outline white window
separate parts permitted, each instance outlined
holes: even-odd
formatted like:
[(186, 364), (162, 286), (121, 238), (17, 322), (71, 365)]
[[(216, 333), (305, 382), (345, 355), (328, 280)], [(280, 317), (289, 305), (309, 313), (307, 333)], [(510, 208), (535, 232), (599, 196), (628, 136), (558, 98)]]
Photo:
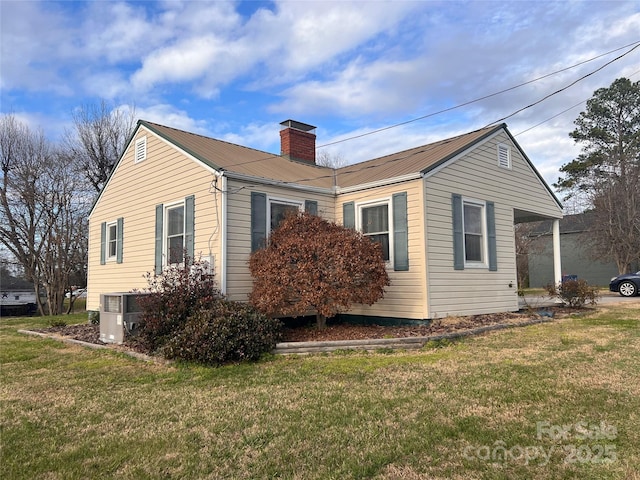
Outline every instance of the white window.
[(107, 224), (107, 260), (114, 260), (117, 258), (118, 246), (118, 237), (117, 222)]
[(269, 226), (268, 231), (271, 231), (277, 228), (284, 218), (290, 213), (296, 213), (302, 210), (303, 206), (302, 202), (270, 198), (268, 204), (268, 216)]
[(135, 163), (138, 163), (146, 159), (147, 152), (146, 143), (146, 136), (136, 139), (135, 146)]
[(169, 264), (180, 264), (184, 262), (185, 238), (185, 210), (184, 203), (168, 206), (165, 211), (165, 245), (166, 251), (164, 252)]
[(387, 199), (384, 200), (358, 205), (358, 228), (362, 233), (373, 241), (379, 243), (382, 248), (383, 257), (385, 261), (390, 261), (392, 249), (392, 239), (391, 230), (392, 220), (390, 217), (390, 201)]
[(486, 266), (486, 260), (487, 256), (485, 206), (484, 202), (464, 199), (463, 202), (463, 221), (464, 243), (464, 252), (465, 266), (478, 266), (482, 267)]
[(497, 147), (498, 166), (502, 168), (511, 169), (511, 163), (510, 146), (503, 144), (498, 144)]

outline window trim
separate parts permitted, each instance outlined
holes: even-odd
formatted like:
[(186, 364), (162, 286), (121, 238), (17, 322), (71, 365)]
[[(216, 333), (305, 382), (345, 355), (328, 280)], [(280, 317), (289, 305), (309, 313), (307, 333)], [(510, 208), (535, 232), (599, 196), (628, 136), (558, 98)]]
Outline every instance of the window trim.
[(371, 236), (364, 233), (362, 221), (363, 215), (362, 213), (363, 209), (379, 206), (386, 205), (387, 209), (388, 233), (387, 231), (389, 246), (389, 258), (384, 262), (388, 265), (394, 265), (394, 248), (395, 244), (394, 239), (393, 206), (391, 196), (364, 202), (355, 203), (356, 229), (365, 236)]
[[(118, 224), (117, 219), (116, 221), (108, 222), (106, 224), (106, 261), (111, 262), (116, 261), (118, 256), (118, 247), (119, 249), (118, 240), (119, 235), (118, 228)], [(112, 241), (115, 246), (115, 251), (113, 255), (111, 253), (111, 247)], [(114, 229), (114, 238), (111, 238), (111, 230), (112, 226)]]
[[(489, 268), (488, 230), (487, 219), (487, 206), (486, 201), (476, 199), (463, 196), (461, 205), (462, 209), (461, 215), (462, 221), (462, 244), (464, 264), (464, 268), (474, 268), (485, 269)], [(466, 249), (466, 240), (465, 217), (464, 213), (465, 209), (465, 205), (475, 206), (481, 208), (481, 248), (482, 260), (480, 261), (467, 260)]]
[[(162, 248), (163, 262), (164, 267), (173, 265), (180, 266), (184, 266), (184, 251), (186, 247), (186, 202), (184, 198), (180, 201), (164, 204), (163, 219), (163, 225), (162, 240), (163, 244)], [(182, 261), (178, 263), (170, 263), (169, 240), (169, 211), (182, 206), (183, 210), (182, 238), (183, 250)], [(177, 238), (177, 235), (172, 236)]]
[[(123, 263), (123, 250), (124, 236), (123, 232), (124, 228), (124, 217), (120, 217), (115, 220), (107, 222), (108, 221), (101, 222), (100, 227), (100, 264), (103, 265), (113, 262), (120, 264)], [(109, 236), (111, 229), (115, 225), (115, 239), (113, 239), (116, 248), (115, 255), (110, 255), (110, 241)]]
[(267, 195), (266, 204), (266, 227), (267, 237), (269, 236), (272, 230), (271, 227), (271, 218), (272, 204), (287, 205), (297, 207), (300, 212), (303, 212), (305, 203), (304, 200), (298, 200), (288, 199), (280, 197), (274, 197)]
[(146, 135), (136, 139), (134, 146), (134, 163), (139, 163), (147, 159), (147, 137)]

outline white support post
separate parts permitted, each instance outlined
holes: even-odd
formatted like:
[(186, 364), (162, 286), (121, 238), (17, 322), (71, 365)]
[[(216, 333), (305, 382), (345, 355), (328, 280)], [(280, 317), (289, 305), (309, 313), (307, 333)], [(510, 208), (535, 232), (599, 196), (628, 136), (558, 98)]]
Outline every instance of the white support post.
[(553, 239), (554, 279), (554, 283), (557, 285), (561, 284), (562, 278), (561, 255), (559, 219), (555, 219), (553, 222), (553, 228), (552, 233)]

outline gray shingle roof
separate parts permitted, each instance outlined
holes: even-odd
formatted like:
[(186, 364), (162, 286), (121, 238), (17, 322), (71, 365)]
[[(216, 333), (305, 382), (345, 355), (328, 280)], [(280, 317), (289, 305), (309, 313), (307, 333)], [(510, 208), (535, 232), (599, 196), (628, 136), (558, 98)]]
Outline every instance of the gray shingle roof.
[(266, 152), (203, 136), (145, 121), (138, 122), (212, 168), (271, 180), (325, 188), (333, 188), (334, 182), (341, 187), (348, 187), (427, 171), (439, 165), (500, 129), (505, 125), (489, 127), (447, 139), (341, 168), (335, 171), (330, 168), (299, 162)]

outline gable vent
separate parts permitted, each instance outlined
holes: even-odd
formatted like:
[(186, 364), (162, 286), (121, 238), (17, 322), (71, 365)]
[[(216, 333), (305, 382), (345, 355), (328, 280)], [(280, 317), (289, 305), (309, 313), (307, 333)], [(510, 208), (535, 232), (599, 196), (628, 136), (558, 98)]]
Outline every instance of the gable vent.
[(497, 148), (498, 150), (498, 166), (502, 168), (511, 169), (511, 164), (510, 149), (508, 145), (502, 144), (498, 144)]
[(142, 161), (146, 159), (146, 136), (140, 138), (136, 140), (135, 145), (135, 163), (141, 162)]

